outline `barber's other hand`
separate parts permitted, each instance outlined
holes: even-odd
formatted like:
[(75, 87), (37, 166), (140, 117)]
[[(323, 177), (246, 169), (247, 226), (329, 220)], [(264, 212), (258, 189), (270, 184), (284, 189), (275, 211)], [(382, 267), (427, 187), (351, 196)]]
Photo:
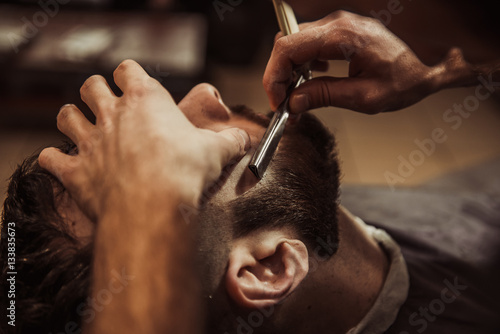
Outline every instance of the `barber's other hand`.
[(415, 103), (430, 94), (438, 90), (445, 84), (456, 79), (457, 75), (463, 75), (466, 65), (459, 50), (453, 48), (444, 61), (432, 68), (423, 64), (407, 45), (391, 32), (378, 20), (343, 11), (337, 11), (316, 22), (300, 24), (301, 31), (288, 36), (278, 35), (263, 78), (263, 84), (269, 98), (271, 106), (274, 111), (284, 99), (286, 90), (291, 82), (293, 69), (309, 61), (342, 60), (349, 60), (349, 77), (318, 77), (302, 84), (291, 94), (290, 107), (292, 113), (299, 113), (307, 110), (325, 106), (335, 106), (370, 114), (400, 109)]
[(114, 73), (114, 80), (123, 93), (121, 97), (115, 96), (103, 77), (95, 75), (89, 78), (81, 88), (81, 98), (96, 115), (96, 125), (91, 124), (75, 105), (66, 105), (60, 110), (57, 121), (58, 128), (78, 146), (79, 154), (71, 156), (64, 154), (54, 148), (48, 148), (42, 151), (39, 157), (39, 163), (59, 179), (84, 211), (92, 218), (99, 218), (109, 202), (119, 202), (123, 205), (138, 205), (138, 201), (146, 201), (161, 210), (167, 202), (179, 203), (184, 202), (195, 205), (203, 189), (218, 178), (222, 169), (232, 160), (240, 158), (246, 151), (250, 141), (246, 132), (233, 128), (218, 133), (194, 127), (177, 106), (170, 95), (157, 81), (152, 78), (134, 61), (126, 60), (119, 65)]

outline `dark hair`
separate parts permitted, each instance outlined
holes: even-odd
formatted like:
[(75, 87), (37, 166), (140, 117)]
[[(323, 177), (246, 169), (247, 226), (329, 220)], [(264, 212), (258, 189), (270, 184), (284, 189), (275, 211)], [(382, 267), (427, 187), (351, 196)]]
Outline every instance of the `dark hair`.
[[(7, 333), (57, 333), (66, 331), (66, 325), (72, 322), (81, 328), (81, 319), (78, 310), (90, 294), (93, 243), (82, 246), (70, 232), (57, 211), (57, 199), (66, 191), (57, 179), (39, 166), (36, 155), (25, 160), (12, 175), (8, 189), (2, 217), (0, 252), (0, 287), (6, 297), (9, 286), (6, 280), (8, 276), (7, 249), (8, 223), (15, 222), (16, 254), (16, 327), (7, 326), (6, 315), (9, 299), (2, 297), (0, 304), (1, 330)], [(255, 187), (229, 204), (236, 221), (233, 225), (235, 238), (264, 227), (292, 226), (302, 235), (309, 246), (324, 245), (320, 240), (328, 240), (327, 254), (331, 255), (337, 250), (338, 236), (336, 212), (337, 208), (339, 177), (339, 169), (336, 157), (334, 138), (313, 115), (303, 115), (299, 123), (288, 128), (266, 178)], [(67, 154), (75, 149), (74, 144), (67, 144), (60, 149)], [(265, 123), (261, 116), (255, 116), (257, 122)], [(244, 109), (240, 108), (240, 114), (244, 114)]]
[(338, 250), (338, 235), (337, 212), (338, 207), (340, 171), (338, 162), (334, 136), (325, 128), (317, 118), (310, 114), (303, 114), (297, 124), (288, 126), (283, 137), (278, 150), (263, 180), (255, 187), (228, 204), (234, 218), (233, 231), (236, 238), (241, 237), (263, 227), (270, 228), (288, 226), (294, 228), (311, 249), (322, 249), (322, 256), (331, 256)]
[[(77, 313), (77, 308), (89, 294), (91, 274), (92, 244), (82, 246), (67, 228), (57, 210), (57, 200), (66, 191), (57, 179), (38, 165), (37, 154), (26, 159), (11, 176), (1, 220), (0, 286), (3, 292), (3, 296), (7, 296), (10, 286), (7, 281), (9, 269), (7, 261), (8, 227), (14, 226), (15, 234), (15, 298), (2, 298), (0, 304), (1, 330), (6, 333), (54, 333), (65, 332), (65, 327), (70, 321), (80, 325), (80, 317)], [(8, 325), (7, 309), (11, 300), (15, 300), (15, 327)], [(60, 149), (67, 153), (74, 149), (74, 144), (67, 143)]]

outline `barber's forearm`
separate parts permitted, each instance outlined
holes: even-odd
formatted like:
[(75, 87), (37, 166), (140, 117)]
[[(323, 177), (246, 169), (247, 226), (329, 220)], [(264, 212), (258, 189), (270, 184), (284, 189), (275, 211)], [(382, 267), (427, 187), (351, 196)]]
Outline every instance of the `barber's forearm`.
[(485, 64), (472, 64), (466, 61), (462, 53), (457, 49), (452, 49), (441, 63), (433, 67), (432, 68), (429, 78), (434, 91), (438, 91), (442, 89), (458, 87), (472, 86), (477, 84), (481, 78), (487, 82), (493, 83), (489, 88), (495, 88), (498, 90), (500, 83), (500, 60)]
[(96, 237), (92, 297), (99, 298), (99, 293), (113, 286), (117, 271), (122, 277), (126, 275), (128, 281), (121, 291), (111, 291), (112, 299), (86, 328), (86, 333), (152, 333), (199, 333), (201, 315), (199, 308), (199, 290), (193, 263), (192, 233), (188, 230), (194, 227), (183, 222), (177, 206), (180, 202), (166, 197), (152, 198), (148, 201), (132, 201), (113, 204), (100, 221)]

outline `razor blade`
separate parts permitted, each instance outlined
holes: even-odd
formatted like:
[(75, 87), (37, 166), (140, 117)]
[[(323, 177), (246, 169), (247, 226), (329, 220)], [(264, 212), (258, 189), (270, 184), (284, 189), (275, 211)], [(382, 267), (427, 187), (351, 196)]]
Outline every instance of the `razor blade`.
[[(303, 82), (311, 77), (311, 72), (306, 64), (296, 73), (296, 81), (291, 84), (287, 90), (286, 97), (275, 113), (264, 135), (251, 160), (248, 167), (258, 179), (262, 179), (269, 165), (275, 154), (284, 131), (286, 123), (289, 117), (288, 105), (291, 92)], [(274, 7), (279, 25), (281, 30), (284, 35), (288, 35), (299, 31), (298, 25), (295, 16), (291, 7), (283, 1), (277, 0), (273, 0)]]
[[(286, 97), (275, 113), (267, 129), (248, 166), (249, 168), (257, 178), (262, 179), (268, 167), (276, 152), (279, 143), (283, 135), (286, 123), (289, 117), (289, 110), (288, 112), (290, 94), (287, 93)], [(301, 75), (295, 84), (291, 84), (289, 91), (291, 91), (305, 81), (304, 76)]]

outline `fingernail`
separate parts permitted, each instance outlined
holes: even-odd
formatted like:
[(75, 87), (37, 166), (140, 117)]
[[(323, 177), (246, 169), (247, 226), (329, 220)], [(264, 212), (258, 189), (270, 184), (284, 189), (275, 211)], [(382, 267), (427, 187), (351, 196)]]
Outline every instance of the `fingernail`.
[(60, 113), (63, 109), (70, 108), (74, 108), (74, 104), (66, 104), (62, 106), (61, 106), (59, 110)]
[(68, 104), (64, 104), (63, 106), (61, 106), (60, 110), (62, 110), (64, 108), (74, 106), (74, 104), (70, 104), (72, 103)]
[(242, 137), (244, 145), (243, 146), (246, 153), (250, 147), (250, 138), (247, 132), (243, 130), (239, 129), (238, 132), (241, 137)]
[(309, 108), (309, 97), (305, 94), (300, 94), (296, 96), (293, 96), (290, 102), (290, 106), (291, 110), (295, 113), (301, 113), (307, 111)]

